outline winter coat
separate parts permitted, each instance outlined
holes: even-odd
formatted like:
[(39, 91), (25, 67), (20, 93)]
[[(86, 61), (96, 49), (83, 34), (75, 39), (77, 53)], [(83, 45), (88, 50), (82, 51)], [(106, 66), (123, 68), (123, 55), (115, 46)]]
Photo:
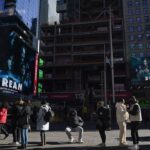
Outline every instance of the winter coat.
[(103, 127), (101, 128), (106, 129), (110, 127), (110, 114), (109, 109), (108, 109), (105, 107), (99, 107), (96, 112), (97, 116), (97, 120), (96, 125), (97, 128), (100, 128)]
[(7, 115), (8, 109), (6, 108), (0, 108), (0, 122), (1, 124), (5, 124), (7, 120)]
[(79, 126), (83, 126), (84, 122), (80, 116), (78, 116), (76, 111), (71, 111), (73, 112), (70, 112), (68, 120), (68, 126), (72, 128), (75, 128)]
[(117, 122), (123, 122), (129, 119), (127, 117), (128, 113), (126, 107), (126, 105), (120, 102), (117, 102), (116, 105), (116, 116)]
[(45, 131), (49, 130), (49, 122), (47, 122), (44, 120), (45, 112), (46, 112), (50, 109), (52, 108), (46, 104), (41, 106), (39, 111), (37, 115), (37, 130), (38, 130), (42, 131), (40, 130)]
[(31, 110), (30, 106), (26, 105), (21, 106), (21, 104), (19, 108), (18, 121), (18, 126), (21, 128), (29, 128), (29, 120), (31, 112)]
[(142, 121), (142, 117), (140, 105), (137, 103), (133, 104), (130, 106), (130, 111), (129, 112), (130, 116), (130, 120), (131, 122), (136, 121)]

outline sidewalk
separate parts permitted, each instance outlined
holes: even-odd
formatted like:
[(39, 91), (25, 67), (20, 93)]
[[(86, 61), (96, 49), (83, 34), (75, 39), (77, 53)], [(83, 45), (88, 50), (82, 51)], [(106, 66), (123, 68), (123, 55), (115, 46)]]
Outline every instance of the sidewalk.
[[(50, 131), (46, 133), (47, 143), (45, 147), (44, 148), (38, 145), (40, 141), (40, 136), (39, 132), (30, 132), (29, 135), (29, 142), (28, 149), (37, 150), (43, 149), (48, 150), (50, 149), (55, 150), (100, 150), (98, 149), (105, 150), (126, 150), (129, 148), (125, 147), (119, 147), (118, 144), (119, 143), (118, 140), (119, 130), (117, 129), (113, 129), (115, 130), (107, 131), (107, 137), (106, 148), (101, 148), (97, 146), (101, 141), (100, 137), (98, 132), (94, 130), (88, 131), (90, 130), (85, 130), (84, 135), (84, 143), (82, 144), (75, 143), (71, 144), (68, 143), (68, 140), (66, 135), (65, 132), (61, 131)], [(140, 149), (143, 150), (150, 150), (150, 130), (146, 129), (141, 129), (140, 131), (139, 129), (140, 141)], [(12, 141), (12, 135), (11, 135), (5, 140), (0, 140), (0, 150), (12, 149), (16, 149), (18, 148), (10, 144)], [(132, 143), (130, 135), (130, 130), (127, 130), (127, 136), (128, 144), (131, 145)], [(75, 133), (73, 133), (76, 139), (78, 135)]]

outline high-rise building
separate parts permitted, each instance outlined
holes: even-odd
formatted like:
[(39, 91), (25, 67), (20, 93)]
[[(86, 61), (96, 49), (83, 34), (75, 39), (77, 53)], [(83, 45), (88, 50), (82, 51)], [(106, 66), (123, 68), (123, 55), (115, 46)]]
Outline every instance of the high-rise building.
[(126, 50), (127, 61), (129, 65), (127, 65), (128, 75), (130, 77), (129, 80), (130, 81), (128, 85), (131, 91), (136, 95), (137, 95), (146, 101), (144, 102), (146, 106), (149, 102), (148, 98), (150, 95), (150, 67), (150, 1), (148, 0), (126, 0), (128, 1), (123, 1), (123, 5), (124, 23), (125, 36)]
[[(39, 61), (40, 62), (39, 71), (39, 90), (38, 92), (42, 95), (47, 95), (49, 99), (54, 100), (60, 99), (64, 100), (68, 99), (75, 100), (83, 99), (85, 92), (89, 97), (91, 102), (100, 99), (104, 99), (105, 95), (109, 100), (112, 99), (112, 93), (111, 70), (113, 69), (110, 65), (111, 53), (111, 47), (110, 42), (112, 38), (114, 66), (114, 82), (113, 88), (115, 89), (116, 98), (125, 95), (126, 89), (125, 90), (126, 82), (126, 76), (124, 42), (123, 17), (122, 3), (117, 0), (109, 1), (111, 0), (91, 0), (87, 2), (86, 0), (57, 0), (57, 10), (60, 14), (60, 24), (55, 23), (55, 25), (42, 25), (41, 30), (41, 49), (43, 52)], [(107, 84), (107, 91), (105, 91), (105, 87)], [(111, 12), (109, 7), (111, 3)], [(106, 77), (105, 73), (107, 73), (107, 80)], [(108, 63), (106, 65), (106, 59)], [(112, 29), (110, 29), (110, 25)]]
[[(30, 23), (30, 18), (34, 17), (29, 13), (28, 15), (26, 9), (21, 8), (24, 1), (23, 0), (21, 5), (21, 1), (13, 0), (6, 0), (4, 1), (0, 1), (2, 5), (1, 4), (0, 23), (0, 50), (1, 48), (0, 55), (0, 90), (0, 96), (5, 95), (8, 100), (8, 96), (12, 96), (12, 100), (15, 96), (26, 95), (31, 95), (34, 93), (36, 85), (35, 80), (36, 75), (33, 73), (37, 72), (35, 68), (35, 63), (37, 59), (36, 52), (33, 46), (33, 35), (31, 32), (30, 27), (32, 26), (26, 23)], [(28, 4), (30, 3), (26, 3), (26, 5)]]
[[(0, 0), (0, 11), (4, 16), (4, 11), (6, 15), (12, 15), (17, 14), (20, 18), (25, 24), (29, 29), (37, 28), (37, 24), (39, 20), (38, 21), (39, 17), (39, 10), (40, 0)], [(35, 19), (37, 23), (35, 25)], [(33, 25), (33, 21), (34, 19), (34, 23)]]

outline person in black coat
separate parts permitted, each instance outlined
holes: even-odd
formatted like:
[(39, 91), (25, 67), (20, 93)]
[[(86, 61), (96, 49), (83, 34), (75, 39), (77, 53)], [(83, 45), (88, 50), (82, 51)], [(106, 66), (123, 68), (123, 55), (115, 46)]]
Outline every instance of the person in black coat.
[(69, 142), (72, 143), (74, 142), (74, 139), (71, 133), (71, 131), (75, 131), (79, 132), (78, 144), (79, 143), (83, 143), (83, 138), (82, 140), (83, 134), (83, 127), (82, 127), (84, 122), (83, 121), (81, 117), (77, 115), (77, 111), (74, 109), (73, 109), (69, 112), (68, 121), (68, 125), (65, 130), (66, 133), (69, 139)]
[(110, 123), (110, 118), (109, 109), (104, 106), (104, 101), (98, 101), (97, 104), (97, 108), (96, 112), (97, 118), (96, 123), (96, 127), (99, 131), (102, 141), (102, 143), (98, 145), (101, 147), (105, 147), (106, 145), (105, 146), (106, 140), (106, 136), (105, 132), (107, 128), (108, 130)]
[(19, 101), (17, 101), (13, 104), (11, 113), (12, 115), (12, 119), (11, 117), (12, 121), (12, 127), (13, 139), (13, 143), (11, 144), (19, 145), (20, 143), (19, 144), (21, 134), (20, 131), (20, 129), (18, 125), (18, 116), (20, 108), (20, 106)]
[(27, 101), (25, 102), (21, 100), (20, 101), (20, 107), (19, 111), (20, 111), (18, 115), (18, 124), (21, 129), (21, 147), (18, 147), (18, 149), (26, 149), (26, 147), (28, 143), (28, 130), (30, 125), (29, 123), (29, 119), (31, 114), (31, 110), (30, 105), (28, 105)]

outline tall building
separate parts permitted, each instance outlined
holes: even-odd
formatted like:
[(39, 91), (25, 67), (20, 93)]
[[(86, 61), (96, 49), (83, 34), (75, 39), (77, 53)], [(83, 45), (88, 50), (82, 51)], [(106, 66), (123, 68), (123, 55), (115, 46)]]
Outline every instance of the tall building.
[[(112, 90), (111, 73), (112, 67), (110, 66), (111, 52), (111, 47), (110, 42), (112, 38), (113, 55), (114, 61), (114, 87), (116, 99), (120, 96), (126, 96), (126, 91), (125, 87), (126, 83), (126, 76), (124, 40), (123, 19), (122, 4), (120, 1), (116, 0), (111, 1), (109, 0), (91, 0), (87, 2), (86, 0), (57, 0), (57, 12), (60, 13), (60, 24), (55, 23), (55, 25), (41, 25), (41, 49), (43, 52), (39, 60), (39, 78), (38, 91), (40, 95), (44, 96), (51, 100), (71, 100), (80, 101), (85, 100), (85, 95), (87, 95), (90, 102), (94, 102), (98, 99), (105, 99), (105, 95), (110, 101), (112, 98)], [(111, 3), (111, 12), (109, 7)], [(112, 24), (111, 29), (110, 28), (110, 24)], [(105, 63), (107, 59), (107, 64)], [(107, 91), (104, 90), (107, 88)]]
[[(24, 95), (28, 96), (33, 94), (35, 90), (36, 80), (35, 76), (36, 77), (35, 73), (37, 72), (36, 69), (35, 65), (37, 61), (36, 52), (34, 48), (33, 47), (33, 34), (31, 33), (30, 26), (27, 26), (26, 21), (28, 22), (30, 20), (31, 16), (27, 17), (29, 19), (24, 19), (23, 20), (24, 16), (28, 16), (30, 14), (26, 15), (20, 13), (19, 10), (21, 11), (21, 1), (9, 0), (10, 1), (4, 0), (6, 1), (0, 1), (2, 5), (1, 4), (0, 23), (0, 50), (1, 48), (0, 55), (0, 95), (5, 97), (8, 101), (8, 99), (12, 100), (16, 96)], [(27, 13), (27, 11), (23, 10), (24, 13)]]
[(146, 100), (150, 96), (149, 92), (150, 85), (149, 87), (150, 81), (150, 6), (150, 1), (148, 0), (126, 0), (128, 1), (123, 1), (124, 11), (124, 21), (126, 45), (126, 53), (128, 65), (128, 75), (130, 78), (129, 88), (136, 95), (141, 95), (139, 96)]

